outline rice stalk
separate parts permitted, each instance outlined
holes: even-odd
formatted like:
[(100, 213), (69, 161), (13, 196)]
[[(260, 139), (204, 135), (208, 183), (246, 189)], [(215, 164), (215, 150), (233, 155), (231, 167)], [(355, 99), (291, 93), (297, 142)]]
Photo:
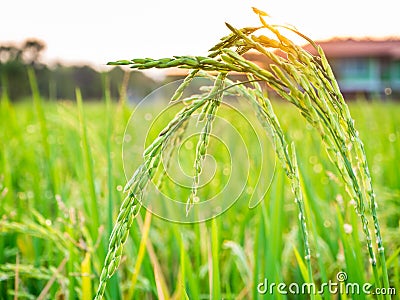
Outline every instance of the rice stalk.
[(46, 299), (48, 292), (49, 294), (50, 289), (57, 278), (59, 273), (61, 273), (70, 257), (66, 256), (61, 262), (60, 264), (57, 268), (52, 276), (46, 284), (39, 295), (37, 299), (39, 300), (43, 300)]
[[(267, 14), (255, 8), (261, 23), (260, 27), (237, 29), (228, 24), (231, 34), (221, 39), (220, 43), (211, 48), (208, 56), (175, 56), (171, 58), (154, 59), (148, 58), (116, 61), (108, 64), (113, 65), (127, 65), (135, 69), (165, 68), (176, 67), (193, 70), (174, 94), (173, 100), (179, 99), (185, 89), (200, 70), (218, 72), (220, 78), (231, 72), (238, 72), (264, 82), (281, 97), (296, 106), (300, 113), (319, 133), (329, 157), (340, 173), (350, 198), (356, 203), (355, 209), (361, 221), (363, 232), (366, 238), (367, 249), (376, 285), (381, 286), (378, 274), (377, 265), (366, 209), (367, 202), (372, 215), (383, 280), (383, 287), (389, 288), (389, 284), (382, 238), (376, 208), (376, 202), (363, 144), (354, 126), (354, 122), (323, 51), (313, 41), (294, 29), (287, 28), (309, 41), (318, 50), (319, 56), (313, 56), (287, 38), (278, 30), (279, 26), (269, 24), (264, 18)], [(100, 284), (96, 299), (100, 299), (104, 290), (106, 281), (116, 269), (128, 231), (134, 217), (133, 208), (140, 207), (140, 200), (146, 183), (153, 178), (161, 154), (170, 140), (182, 126), (189, 116), (204, 105), (204, 113), (211, 113), (211, 117), (205, 125), (196, 149), (195, 174), (192, 197), (196, 197), (196, 188), (205, 152), (213, 117), (217, 106), (209, 102), (209, 97), (196, 98), (180, 112), (175, 117), (144, 152), (144, 162), (125, 187), (129, 194), (122, 206), (110, 240), (109, 250), (100, 279)], [(311, 257), (307, 234), (305, 212), (294, 146), (289, 148), (268, 100), (254, 82), (252, 88), (244, 92), (255, 106), (257, 114), (264, 124), (273, 129), (277, 154), (291, 182), (292, 191), (299, 210), (299, 219), (305, 247), (305, 258), (307, 266), (308, 278), (312, 282)], [(270, 70), (264, 69), (241, 56), (251, 49), (256, 51), (273, 61)], [(257, 36), (253, 33), (262, 28), (269, 30), (276, 37), (270, 38), (263, 35)], [(277, 49), (285, 54), (279, 56), (272, 52), (270, 48)]]
[(18, 269), (19, 276), (26, 278), (32, 278), (38, 280), (50, 280), (55, 274), (59, 282), (67, 283), (68, 279), (65, 275), (61, 273), (56, 271), (57, 267), (56, 266), (38, 267), (28, 264), (17, 264), (19, 265), (7, 263), (0, 265), (0, 276), (3, 280), (11, 278), (15, 278)]
[[(70, 249), (70, 246), (74, 246), (74, 243), (79, 244), (72, 239), (67, 239), (64, 233), (54, 226), (49, 220), (45, 220), (40, 214), (34, 211), (32, 213), (36, 219), (36, 222), (29, 220), (24, 220), (21, 222), (14, 221), (6, 219), (0, 221), (0, 233), (19, 233), (23, 235), (27, 235), (47, 240), (53, 242), (55, 247), (57, 247), (63, 255), (68, 255), (68, 250), (65, 249)], [(77, 250), (76, 248), (72, 247), (73, 249)]]

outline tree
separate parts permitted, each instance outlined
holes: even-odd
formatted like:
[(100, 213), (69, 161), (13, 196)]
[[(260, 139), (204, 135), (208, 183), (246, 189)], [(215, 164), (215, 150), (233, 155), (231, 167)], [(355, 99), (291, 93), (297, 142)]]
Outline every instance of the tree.
[(22, 57), (25, 64), (32, 65), (38, 64), (40, 60), (40, 57), (43, 51), (46, 47), (46, 46), (44, 42), (36, 39), (29, 39), (24, 42), (24, 44), (22, 48)]

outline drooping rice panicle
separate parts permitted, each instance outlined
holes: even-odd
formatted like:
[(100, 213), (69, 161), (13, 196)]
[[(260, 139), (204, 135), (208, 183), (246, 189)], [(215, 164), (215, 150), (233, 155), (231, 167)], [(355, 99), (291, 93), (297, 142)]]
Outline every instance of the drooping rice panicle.
[[(255, 49), (273, 60), (278, 68), (271, 67), (277, 77), (290, 92), (279, 88), (269, 74), (264, 73), (260, 67), (253, 65), (249, 72), (258, 78), (262, 79), (281, 96), (297, 106), (302, 114), (320, 133), (327, 148), (331, 160), (338, 168), (346, 185), (346, 189), (350, 196), (357, 203), (356, 210), (361, 219), (363, 231), (366, 237), (368, 251), (375, 280), (379, 285), (379, 280), (376, 267), (376, 260), (370, 231), (368, 225), (368, 219), (365, 214), (365, 197), (362, 192), (361, 187), (363, 180), (356, 175), (354, 166), (356, 159), (349, 146), (350, 141), (356, 141), (354, 137), (346, 136), (345, 125), (352, 122), (347, 106), (339, 90), (332, 87), (338, 84), (329, 83), (335, 79), (324, 74), (313, 56), (301, 48), (296, 46), (283, 36), (274, 28), (268, 25), (266, 27), (275, 33), (280, 40), (279, 50), (286, 52), (288, 57), (292, 57), (290, 61), (279, 59), (256, 42), (257, 38), (250, 38), (228, 25), (231, 30), (239, 35)], [(244, 58), (227, 49), (225, 53), (231, 58), (228, 62), (244, 67), (251, 64), (247, 63)], [(377, 218), (373, 217), (375, 230), (380, 234), (379, 224)], [(384, 278), (388, 278), (383, 256), (382, 256)], [(381, 239), (377, 238), (379, 252), (383, 250)], [(343, 110), (349, 119), (343, 120)], [(304, 88), (305, 92), (300, 91), (299, 87)], [(319, 118), (310, 119), (312, 115)], [(388, 287), (388, 279), (384, 285)], [(364, 169), (364, 174), (369, 174)], [(329, 90), (328, 94), (325, 89)], [(376, 212), (372, 213), (376, 216)]]
[(212, 128), (213, 121), (214, 121), (217, 109), (222, 99), (223, 95), (224, 81), (227, 73), (220, 73), (217, 77), (214, 85), (207, 97), (208, 101), (207, 105), (205, 106), (205, 110), (201, 112), (200, 119), (203, 115), (205, 119), (205, 123), (200, 134), (198, 142), (196, 146), (196, 151), (194, 165), (194, 172), (192, 188), (191, 193), (187, 201), (186, 210), (187, 216), (194, 203), (198, 202), (197, 192), (200, 181), (200, 176), (202, 172), (202, 168), (203, 162), (205, 158), (208, 145)]
[(190, 84), (195, 77), (198, 72), (198, 70), (192, 70), (185, 78), (178, 88), (176, 90), (171, 98), (171, 102), (174, 102), (179, 100), (182, 96), (184, 91)]
[[(346, 138), (342, 140), (342, 150), (341, 154), (349, 176), (343, 175), (345, 181), (349, 186), (348, 191), (350, 195), (355, 195), (354, 199), (357, 201), (356, 210), (361, 219), (363, 226), (363, 230), (366, 236), (368, 251), (370, 255), (371, 264), (373, 268), (376, 285), (379, 281), (376, 268), (376, 261), (368, 226), (368, 220), (365, 214), (364, 198), (368, 201), (372, 216), (376, 237), (376, 242), (381, 262), (383, 285), (385, 288), (389, 288), (389, 284), (381, 233), (376, 210), (376, 206), (375, 194), (372, 187), (371, 178), (367, 162), (363, 143), (359, 137), (358, 131), (354, 128), (354, 123), (347, 105), (345, 102), (331, 68), (321, 48), (317, 47), (321, 64), (315, 64), (312, 70), (316, 73), (314, 77), (320, 80), (320, 84), (318, 90), (327, 100), (328, 105), (340, 115), (335, 122), (337, 125), (336, 130), (340, 132)], [(350, 187), (354, 187), (352, 192)]]
[[(308, 41), (317, 49), (319, 56), (314, 56), (295, 44), (278, 30), (279, 26), (269, 24), (264, 18), (267, 14), (254, 8), (260, 19), (261, 26), (238, 29), (226, 23), (232, 34), (222, 38), (218, 44), (211, 48), (208, 56), (176, 56), (171, 58), (153, 59), (148, 58), (116, 61), (109, 64), (116, 65), (128, 65), (135, 69), (164, 68), (178, 67), (192, 70), (171, 99), (180, 100), (184, 90), (198, 74), (200, 70), (217, 72), (225, 77), (220, 82), (226, 81), (225, 75), (231, 72), (237, 72), (265, 82), (273, 90), (284, 99), (296, 106), (302, 116), (319, 132), (330, 159), (338, 170), (345, 184), (345, 188), (351, 199), (356, 203), (355, 208), (361, 221), (376, 285), (381, 286), (378, 274), (377, 264), (366, 212), (366, 202), (370, 209), (377, 239), (376, 242), (380, 259), (384, 287), (389, 289), (389, 284), (382, 239), (376, 209), (376, 202), (363, 144), (355, 128), (351, 115), (338, 86), (337, 82), (322, 50), (310, 39), (294, 29), (288, 28)], [(179, 141), (178, 129), (183, 127), (189, 116), (202, 107), (205, 117), (205, 123), (196, 148), (195, 173), (192, 192), (187, 208), (188, 212), (196, 195), (202, 166), (206, 151), (218, 101), (210, 101), (210, 97), (202, 97), (193, 101), (180, 112), (174, 118), (145, 151), (143, 164), (125, 188), (130, 192), (123, 204), (114, 229), (108, 253), (100, 280), (100, 285), (96, 299), (100, 299), (104, 291), (106, 281), (114, 272), (119, 263), (121, 253), (130, 225), (139, 206), (144, 187), (152, 177), (169, 142)], [(292, 191), (299, 209), (299, 219), (305, 247), (305, 256), (309, 274), (309, 281), (312, 283), (311, 256), (307, 232), (304, 206), (294, 146), (289, 147), (268, 98), (264, 96), (258, 84), (253, 84), (251, 89), (238, 85), (236, 89), (254, 105), (257, 115), (264, 125), (272, 129), (277, 155), (291, 182)], [(241, 54), (253, 49), (272, 61), (269, 70), (265, 69), (246, 59)], [(256, 36), (255, 32), (262, 28), (267, 29), (273, 34), (274, 39), (263, 35)], [(270, 48), (278, 50), (285, 55), (274, 54)]]
[(166, 144), (164, 148), (162, 152), (163, 152), (163, 159), (162, 157), (163, 168), (162, 172), (159, 177), (156, 185), (158, 189), (161, 189), (164, 182), (164, 179), (167, 174), (169, 167), (171, 163), (172, 159), (174, 153), (181, 143), (186, 130), (190, 120), (186, 120), (177, 131), (175, 135), (171, 137), (170, 143)]

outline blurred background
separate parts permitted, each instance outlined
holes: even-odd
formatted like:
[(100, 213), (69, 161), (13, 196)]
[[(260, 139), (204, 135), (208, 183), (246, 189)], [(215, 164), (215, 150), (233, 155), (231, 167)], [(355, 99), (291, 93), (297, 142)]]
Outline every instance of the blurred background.
[[(226, 0), (218, 1), (205, 0), (200, 3), (180, 0), (162, 1), (134, 1), (118, 0), (111, 3), (100, 3), (96, 1), (36, 1), (3, 1), (2, 7), (3, 15), (0, 21), (0, 72), (3, 86), (7, 83), (10, 99), (17, 100), (30, 94), (26, 78), (25, 66), (30, 65), (36, 69), (41, 96), (51, 99), (72, 99), (74, 86), (79, 86), (85, 99), (99, 99), (102, 93), (100, 72), (110, 72), (112, 94), (117, 95), (117, 87), (123, 76), (121, 71), (106, 66), (106, 62), (137, 57), (160, 57), (176, 55), (205, 55), (208, 49), (229, 32), (223, 22), (228, 22), (237, 27), (249, 26), (258, 24), (257, 16), (251, 12), (251, 6), (255, 6), (269, 13), (276, 22), (292, 25), (314, 40), (321, 41), (344, 93), (370, 95), (395, 98), (400, 89), (400, 23), (397, 13), (400, 5), (397, 0), (371, 1), (337, 1), (333, 4), (323, 4), (316, 0), (294, 1), (230, 1)], [(129, 95), (133, 100), (142, 98), (171, 75), (180, 76), (181, 72), (146, 71), (132, 76), (129, 80)], [(297, 43), (304, 44), (302, 40), (296, 39)]]

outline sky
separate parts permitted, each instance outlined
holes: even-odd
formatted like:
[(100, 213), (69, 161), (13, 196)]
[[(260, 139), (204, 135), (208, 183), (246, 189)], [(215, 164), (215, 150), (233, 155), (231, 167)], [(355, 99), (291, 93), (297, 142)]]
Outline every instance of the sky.
[(205, 55), (210, 47), (217, 43), (219, 38), (229, 33), (224, 22), (240, 27), (258, 25), (258, 20), (250, 8), (254, 6), (269, 13), (275, 22), (293, 25), (299, 30), (315, 40), (326, 39), (336, 36), (357, 37), (369, 36), (374, 37), (400, 36), (400, 0), (338, 0), (334, 1), (312, 0), (210, 0), (195, 1), (183, 0), (114, 0), (110, 1), (74, 0), (67, 1), (59, 0), (2, 0), (0, 23), (0, 43), (10, 42), (21, 43), (27, 38), (36, 37), (48, 44), (44, 54), (45, 62), (88, 63), (96, 67), (102, 67), (109, 61), (139, 57), (166, 57), (174, 55)]

